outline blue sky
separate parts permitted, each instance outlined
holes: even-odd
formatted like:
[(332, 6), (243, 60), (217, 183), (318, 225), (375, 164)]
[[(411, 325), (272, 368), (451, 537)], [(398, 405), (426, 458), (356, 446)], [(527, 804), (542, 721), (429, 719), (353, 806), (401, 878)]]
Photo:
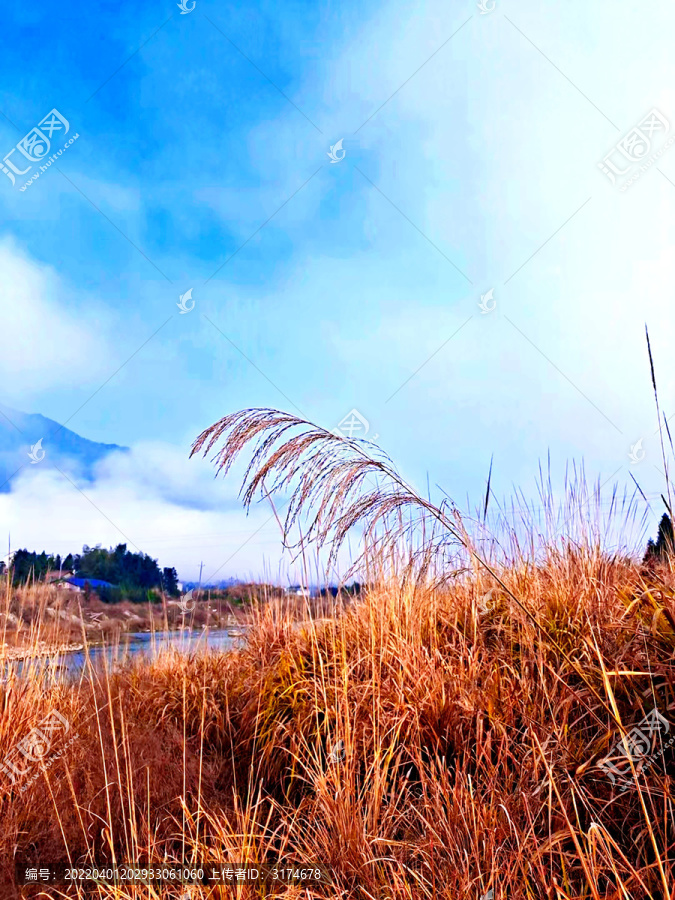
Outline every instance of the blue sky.
[[(651, 499), (663, 488), (643, 326), (650, 325), (665, 412), (672, 411), (672, 311), (675, 155), (668, 152), (623, 193), (597, 167), (615, 144), (655, 108), (669, 129), (675, 112), (670, 44), (675, 12), (666, 2), (587, 5), (577, 0), (553, 8), (530, 1), (487, 0), (484, 15), (474, 1), (219, 4), (198, 0), (186, 16), (172, 3), (10, 7), (0, 93), (2, 157), (54, 107), (80, 137), (23, 193), (0, 174), (3, 317), (6, 331), (0, 403), (55, 418), (89, 439), (132, 446), (133, 465), (113, 460), (87, 502), (49, 471), (30, 472), (0, 504), (0, 524), (22, 544), (56, 550), (125, 538), (191, 578), (202, 560), (221, 576), (280, 572), (277, 528), (262, 511), (246, 519), (232, 501), (237, 484), (215, 487), (205, 510), (206, 471), (184, 460), (193, 437), (224, 413), (252, 405), (289, 409), (331, 429), (356, 408), (411, 482), (439, 484), (462, 505), (479, 499), (493, 454), (495, 491), (502, 497), (517, 487), (533, 498), (538, 464), (550, 452), (557, 484), (569, 460), (583, 460), (589, 477), (623, 485), (635, 477)], [(175, 304), (189, 288), (196, 307), (182, 316)], [(332, 164), (327, 151), (342, 139), (345, 158)], [(484, 313), (478, 303), (490, 289), (495, 307)], [(645, 456), (634, 463), (628, 453), (639, 439)], [(655, 130), (648, 156), (667, 138)]]

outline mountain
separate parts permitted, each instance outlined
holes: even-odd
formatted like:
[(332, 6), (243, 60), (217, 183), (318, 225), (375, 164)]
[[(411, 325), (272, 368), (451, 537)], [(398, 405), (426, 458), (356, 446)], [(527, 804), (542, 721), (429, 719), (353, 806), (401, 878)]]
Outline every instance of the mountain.
[(10, 492), (12, 480), (32, 469), (39, 470), (41, 461), (52, 463), (72, 475), (88, 481), (93, 480), (95, 465), (112, 451), (127, 452), (128, 448), (116, 445), (93, 442), (62, 426), (57, 422), (39, 414), (28, 414), (0, 405), (0, 492)]

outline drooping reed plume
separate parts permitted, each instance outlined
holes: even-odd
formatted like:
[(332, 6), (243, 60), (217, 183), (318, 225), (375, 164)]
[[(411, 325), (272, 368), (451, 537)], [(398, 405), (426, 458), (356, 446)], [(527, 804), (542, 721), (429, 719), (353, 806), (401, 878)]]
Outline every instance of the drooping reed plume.
[(358, 525), (364, 527), (365, 546), (390, 553), (404, 538), (411, 546), (421, 533), (424, 539), (416, 547), (414, 558), (425, 571), (439, 553), (451, 547), (468, 547), (468, 539), (457, 510), (448, 499), (437, 505), (419, 494), (403, 480), (389, 456), (375, 444), (362, 439), (349, 439), (293, 415), (273, 409), (260, 408), (240, 411), (226, 416), (202, 432), (193, 444), (191, 456), (202, 451), (205, 457), (220, 444), (214, 458), (217, 472), (226, 474), (240, 455), (252, 442), (254, 446), (243, 480), (241, 495), (246, 509), (258, 498), (264, 498), (276, 493), (288, 495), (283, 537), (287, 543), (293, 526), (305, 515), (309, 520), (303, 538), (330, 549), (329, 565), (334, 562), (351, 529)]

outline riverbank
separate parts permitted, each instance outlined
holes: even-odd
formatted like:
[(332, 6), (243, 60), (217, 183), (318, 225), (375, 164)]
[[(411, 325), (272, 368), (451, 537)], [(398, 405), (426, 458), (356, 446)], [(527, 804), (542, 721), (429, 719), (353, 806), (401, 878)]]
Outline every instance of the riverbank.
[(36, 644), (31, 646), (23, 646), (19, 647), (5, 644), (0, 645), (0, 663), (5, 662), (13, 662), (39, 658), (59, 656), (68, 653), (83, 651), (85, 645), (81, 644), (70, 644), (50, 645), (40, 641)]
[(95, 594), (71, 593), (43, 583), (16, 589), (7, 587), (6, 579), (4, 589), (0, 595), (0, 658), (13, 659), (44, 656), (117, 642), (132, 634), (148, 634), (160, 632), (177, 632), (183, 629), (208, 629), (215, 630), (239, 627), (246, 616), (247, 594), (243, 588), (232, 600), (224, 598), (222, 593), (205, 591), (190, 599), (159, 597), (156, 602), (139, 604), (129, 602), (103, 603)]

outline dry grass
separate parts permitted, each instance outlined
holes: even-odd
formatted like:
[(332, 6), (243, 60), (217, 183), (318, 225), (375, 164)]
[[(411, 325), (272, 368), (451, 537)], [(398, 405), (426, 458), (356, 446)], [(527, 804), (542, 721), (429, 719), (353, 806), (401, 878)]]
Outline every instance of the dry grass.
[[(367, 518), (366, 534), (376, 542), (364, 559), (368, 592), (317, 620), (299, 605), (274, 601), (254, 608), (248, 642), (239, 652), (196, 656), (174, 654), (74, 684), (41, 677), (39, 668), (0, 687), (0, 760), (51, 708), (62, 712), (78, 737), (61, 757), (22, 793), (21, 782), (0, 784), (0, 882), (13, 880), (14, 861), (135, 862), (146, 866), (169, 862), (322, 864), (333, 869), (332, 886), (279, 887), (267, 896), (294, 898), (474, 898), (494, 890), (494, 899), (671, 898), (675, 895), (674, 827), (671, 785), (673, 750), (662, 748), (655, 733), (651, 767), (632, 763), (632, 788), (621, 792), (597, 763), (654, 708), (675, 723), (675, 579), (668, 566), (650, 572), (626, 555), (610, 555), (595, 538), (551, 541), (543, 549), (511, 535), (510, 556), (496, 545), (478, 550), (454, 512), (422, 500), (398, 480), (379, 505), (375, 496), (360, 510)], [(336, 445), (323, 433), (334, 457), (302, 487), (292, 517), (314, 500), (314, 535), (329, 541), (355, 513), (329, 503), (334, 467), (355, 451), (353, 441)], [(114, 899), (181, 897), (181, 888), (98, 888), (95, 895)], [(195, 888), (192, 897), (259, 897), (259, 888)], [(405, 545), (413, 516), (427, 530), (418, 546)], [(457, 548), (452, 578), (443, 568), (449, 544)], [(316, 441), (275, 458), (287, 466)], [(258, 462), (266, 466), (274, 447), (269, 443)]]
[[(185, 860), (321, 863), (334, 869), (334, 887), (280, 890), (275, 896), (477, 898), (494, 887), (495, 897), (666, 897), (675, 885), (669, 751), (635, 781), (640, 790), (618, 791), (596, 764), (617, 740), (617, 728), (578, 673), (503, 594), (493, 593), (494, 608), (480, 614), (477, 601), (493, 584), (477, 577), (449, 589), (410, 589), (391, 580), (331, 619), (301, 624), (277, 603), (258, 610), (247, 647), (238, 653), (192, 657), (169, 655), (92, 683), (45, 685), (36, 677), (8, 683), (2, 691), (2, 757), (51, 709), (59, 709), (79, 735), (62, 758), (24, 791), (2, 784), (2, 879), (12, 879), (13, 856), (38, 861)], [(501, 574), (556, 639), (630, 728), (655, 706), (669, 719), (675, 719), (673, 630), (665, 617), (655, 617), (638, 567), (583, 550), (556, 557), (531, 571)], [(138, 888), (107, 896), (181, 896), (179, 891)], [(672, 584), (668, 575), (656, 604), (675, 614)], [(330, 759), (330, 749), (343, 740), (345, 759)], [(255, 895), (251, 887), (239, 889), (239, 897)], [(626, 608), (627, 596), (643, 599)]]

